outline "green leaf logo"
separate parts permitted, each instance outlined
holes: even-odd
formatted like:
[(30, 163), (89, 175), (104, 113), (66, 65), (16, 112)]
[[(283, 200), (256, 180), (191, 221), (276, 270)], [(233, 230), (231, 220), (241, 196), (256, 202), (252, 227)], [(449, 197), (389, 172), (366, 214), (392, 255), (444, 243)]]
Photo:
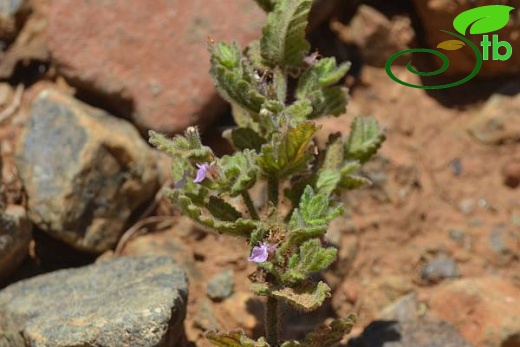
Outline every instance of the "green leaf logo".
[(509, 20), (509, 12), (513, 10), (514, 8), (510, 6), (500, 5), (489, 5), (475, 8), (465, 11), (458, 15), (453, 21), (453, 25), (456, 30), (463, 35), (466, 35), (466, 30), (470, 27), (469, 34), (486, 34), (500, 29), (506, 26)]

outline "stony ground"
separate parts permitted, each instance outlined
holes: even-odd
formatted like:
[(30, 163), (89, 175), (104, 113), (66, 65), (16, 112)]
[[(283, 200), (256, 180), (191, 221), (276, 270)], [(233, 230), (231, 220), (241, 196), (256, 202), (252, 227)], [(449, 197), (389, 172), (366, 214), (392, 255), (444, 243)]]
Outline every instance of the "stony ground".
[[(326, 318), (356, 313), (359, 319), (352, 336), (359, 335), (368, 324), (377, 318), (399, 315), (411, 321), (423, 316), (438, 318), (451, 324), (474, 346), (519, 347), (520, 305), (520, 82), (509, 70), (499, 78), (470, 82), (460, 87), (432, 92), (400, 86), (388, 77), (367, 41), (351, 40), (357, 24), (364, 28), (394, 28), (409, 24), (391, 46), (397, 51), (414, 41), (409, 22), (417, 20), (414, 14), (380, 24), (370, 8), (362, 9), (349, 30), (336, 24), (335, 32), (315, 30), (313, 34), (321, 52), (334, 51), (338, 57), (349, 57), (354, 62), (353, 73), (347, 80), (351, 97), (347, 114), (337, 118), (322, 120), (323, 132), (317, 141), (324, 141), (328, 133), (338, 131), (348, 135), (350, 121), (356, 115), (374, 115), (386, 129), (387, 139), (379, 154), (363, 172), (375, 182), (372, 187), (344, 195), (343, 199), (348, 211), (346, 216), (334, 222), (328, 233), (328, 241), (340, 248), (338, 263), (323, 277), (333, 286), (333, 297), (321, 311), (307, 317), (288, 311), (285, 316), (289, 328), (286, 336), (298, 336)], [(56, 88), (132, 121), (139, 128), (157, 121), (158, 128), (176, 130), (193, 121), (206, 125), (203, 135), (207, 144), (224, 153), (228, 148), (219, 135), (231, 122), (225, 111), (193, 120), (193, 108), (206, 110), (214, 95), (205, 80), (197, 92), (208, 98), (192, 102), (199, 95), (179, 98), (179, 105), (187, 109), (185, 117), (167, 125), (161, 111), (153, 110), (151, 119), (141, 119), (136, 114), (124, 114), (128, 99), (137, 98), (139, 111), (150, 107), (156, 85), (119, 90), (119, 85), (106, 85), (100, 64), (83, 60), (66, 50), (77, 46), (65, 44), (73, 38), (58, 35), (67, 23), (63, 16), (51, 22), (52, 61), (41, 44), (48, 39), (41, 28), (48, 15), (49, 1), (33, 1), (34, 10), (16, 41), (6, 36), (9, 44), (0, 68), (0, 113), (0, 131), (4, 203), (27, 206), (27, 199), (14, 158), (17, 144), (31, 114), (31, 101), (46, 87)], [(101, 255), (103, 259), (132, 255), (169, 255), (184, 266), (189, 278), (189, 298), (185, 327), (188, 340), (193, 346), (210, 346), (203, 338), (203, 330), (243, 328), (255, 337), (262, 333), (262, 304), (248, 292), (248, 277), (255, 267), (246, 261), (249, 252), (244, 242), (201, 230), (180, 216), (162, 195), (158, 194), (155, 200), (142, 208), (132, 222), (127, 224), (120, 243)], [(27, 259), (1, 286), (45, 272), (93, 263), (98, 256), (78, 251), (35, 227)], [(167, 186), (168, 158), (162, 158), (158, 175)], [(123, 81), (129, 74), (125, 59), (113, 69)], [(168, 82), (155, 81), (165, 88), (179, 77), (170, 71)], [(395, 70), (414, 84), (422, 81), (406, 75), (403, 66)], [(97, 89), (105, 98), (117, 93), (115, 105), (91, 91)], [(63, 12), (75, 4), (69, 1), (57, 1)], [(160, 95), (162, 108), (168, 108), (168, 95)], [(163, 72), (143, 69), (146, 78)], [(161, 58), (163, 66), (169, 64), (168, 49)], [(360, 47), (356, 55), (347, 49), (351, 44)], [(385, 9), (376, 1), (365, 1), (368, 5)], [(338, 36), (347, 43), (338, 50)], [(120, 56), (109, 54), (104, 59), (118, 60)], [(222, 102), (217, 100), (215, 109), (224, 110)], [(405, 1), (402, 8), (408, 11), (412, 5)], [(206, 65), (202, 64), (197, 73), (205, 73)], [(84, 42), (96, 42), (95, 34)], [(186, 88), (176, 86), (178, 94)], [(115, 7), (125, 5), (115, 0)], [(259, 27), (251, 24), (249, 31)], [(368, 21), (373, 27), (362, 26)], [(202, 48), (196, 54), (205, 54)]]

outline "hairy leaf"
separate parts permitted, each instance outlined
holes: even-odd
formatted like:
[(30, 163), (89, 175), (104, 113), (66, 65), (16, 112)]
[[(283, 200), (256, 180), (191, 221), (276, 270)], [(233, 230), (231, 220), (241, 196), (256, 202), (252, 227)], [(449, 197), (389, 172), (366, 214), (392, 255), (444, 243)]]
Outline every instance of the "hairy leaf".
[(320, 171), (318, 175), (318, 179), (316, 183), (316, 188), (319, 193), (323, 193), (327, 195), (327, 196), (331, 194), (337, 188), (340, 181), (342, 177), (340, 172), (336, 169), (327, 169)]
[(263, 10), (267, 12), (271, 12), (274, 8), (278, 0), (255, 0), (255, 1)]
[(298, 100), (292, 104), (285, 109), (285, 113), (289, 118), (289, 124), (292, 126), (296, 126), (300, 123), (306, 121), (313, 112), (312, 103), (308, 100)]
[(193, 127), (189, 127), (184, 134), (184, 136), (178, 135), (171, 139), (167, 139), (164, 135), (158, 133), (152, 130), (149, 131), (149, 142), (158, 149), (167, 153), (174, 158), (178, 157), (189, 160), (193, 163), (198, 162), (196, 163), (208, 162), (212, 160), (213, 156), (213, 151), (208, 147), (202, 145), (197, 128)]
[(305, 56), (310, 51), (310, 45), (305, 38), (305, 32), (308, 22), (308, 16), (312, 4), (312, 0), (278, 0), (273, 11), (269, 13), (266, 26), (262, 30), (263, 35), (260, 42), (262, 55), (266, 64), (270, 66), (296, 67), (301, 65)]
[(313, 136), (318, 129), (317, 125), (311, 122), (304, 122), (295, 127), (289, 127), (280, 134), (275, 134), (269, 143), (262, 146), (262, 152), (258, 159), (258, 163), (266, 175), (278, 176), (283, 178), (306, 167), (307, 163), (312, 159), (308, 149)]
[(249, 113), (255, 114), (259, 113), (262, 105), (265, 101), (265, 98), (256, 87), (257, 81), (255, 80), (253, 67), (250, 64), (243, 56), (237, 44), (230, 45), (221, 42), (209, 45), (209, 51), (211, 55), (211, 73), (214, 79), (218, 89), (224, 98), (231, 103), (239, 106)]
[(357, 319), (355, 315), (351, 314), (345, 319), (335, 319), (331, 322), (327, 324), (322, 324), (316, 327), (313, 331), (308, 334), (302, 342), (294, 340), (286, 341), (280, 347), (332, 347), (338, 344), (342, 340), (344, 336), (350, 333)]
[(269, 296), (282, 300), (294, 308), (306, 312), (312, 311), (320, 307), (325, 299), (330, 296), (330, 287), (324, 282), (320, 281), (319, 283), (307, 283), (296, 288), (285, 288), (278, 290), (274, 290), (270, 291)]
[(239, 195), (253, 186), (257, 179), (259, 168), (256, 163), (257, 154), (251, 150), (247, 149), (241, 152), (237, 152), (232, 155), (225, 155), (217, 161), (218, 172), (219, 172), (218, 176), (215, 180), (215, 188), (224, 193), (227, 193), (234, 197)]
[(242, 331), (222, 332), (212, 331), (208, 331), (205, 335), (208, 340), (214, 345), (220, 347), (269, 347), (269, 345), (263, 337), (262, 337), (255, 341), (247, 337), (247, 335)]
[(228, 221), (232, 222), (237, 220), (239, 218), (243, 215), (238, 211), (231, 205), (222, 199), (218, 197), (214, 196), (210, 196), (209, 201), (206, 207), (212, 215), (220, 220), (224, 221)]
[(315, 238), (304, 242), (299, 248), (299, 253), (294, 255), (289, 259), (287, 271), (282, 275), (282, 279), (285, 283), (293, 285), (307, 278), (312, 273), (326, 269), (335, 260), (337, 253), (337, 249), (332, 247), (328, 248), (323, 248), (319, 239)]
[(326, 148), (327, 148), (322, 166), (321, 166), (323, 170), (332, 169), (338, 169), (343, 162), (344, 158), (344, 145), (343, 138), (338, 134), (330, 134), (328, 142)]
[(304, 222), (308, 225), (324, 225), (343, 214), (344, 210), (343, 205), (331, 202), (328, 194), (322, 193), (316, 194), (311, 186), (307, 186), (301, 198), (299, 210), (294, 212), (298, 212)]
[(376, 119), (372, 117), (356, 117), (351, 126), (351, 131), (345, 146), (345, 155), (348, 160), (357, 160), (362, 164), (369, 160), (377, 151), (385, 139), (384, 135), (380, 129)]

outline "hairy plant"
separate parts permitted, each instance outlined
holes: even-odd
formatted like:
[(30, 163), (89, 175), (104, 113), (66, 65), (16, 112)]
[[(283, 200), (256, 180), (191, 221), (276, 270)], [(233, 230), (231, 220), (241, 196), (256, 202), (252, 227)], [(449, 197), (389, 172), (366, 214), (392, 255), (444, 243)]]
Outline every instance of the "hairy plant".
[[(313, 139), (320, 127), (312, 120), (323, 115), (338, 116), (345, 113), (347, 91), (340, 83), (350, 67), (348, 63), (337, 64), (334, 58), (319, 58), (317, 53), (311, 53), (305, 34), (312, 0), (256, 0), (268, 13), (267, 24), (263, 29), (261, 39), (250, 43), (244, 51), (236, 44), (210, 42), (211, 74), (221, 95), (231, 103), (236, 126), (223, 134), (236, 150), (234, 154), (217, 157), (211, 148), (203, 145), (196, 127), (189, 127), (184, 134), (169, 139), (151, 130), (150, 142), (173, 157), (172, 173), (175, 186), (168, 194), (171, 199), (185, 214), (204, 226), (222, 233), (244, 238), (252, 249), (249, 257), (243, 259), (256, 263), (258, 268), (252, 279), (251, 289), (255, 294), (266, 297), (266, 335), (254, 341), (241, 332), (209, 332), (205, 335), (216, 346), (327, 347), (338, 343), (351, 329), (356, 319), (353, 315), (319, 326), (302, 341), (280, 341), (281, 324), (278, 311), (281, 301), (305, 313), (317, 309), (330, 294), (330, 287), (323, 281), (313, 281), (311, 275), (328, 268), (336, 259), (337, 249), (324, 246), (322, 240), (329, 223), (345, 212), (339, 197), (341, 191), (355, 189), (370, 183), (368, 179), (356, 174), (364, 163), (374, 155), (385, 139), (374, 117), (354, 118), (349, 136), (331, 135), (325, 148), (318, 148)], [(251, 199), (250, 190), (257, 184), (264, 184), (267, 197), (260, 206)]]

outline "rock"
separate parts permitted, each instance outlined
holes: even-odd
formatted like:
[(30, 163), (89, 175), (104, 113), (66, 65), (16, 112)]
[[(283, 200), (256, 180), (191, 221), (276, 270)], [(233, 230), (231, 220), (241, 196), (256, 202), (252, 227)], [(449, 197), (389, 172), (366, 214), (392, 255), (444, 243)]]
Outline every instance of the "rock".
[[(516, 83), (508, 86), (494, 95), (487, 101), (482, 109), (470, 122), (467, 129), (471, 135), (481, 142), (487, 144), (494, 144), (513, 143), (520, 140), (520, 123), (518, 120), (518, 110), (520, 107), (520, 84)], [(520, 47), (517, 48), (520, 52)]]
[(520, 334), (520, 289), (497, 277), (484, 277), (480, 278), (472, 278), (450, 281), (439, 285), (432, 288), (427, 295), (430, 315), (454, 324), (464, 337), (469, 341), (480, 347), (518, 346), (514, 344), (505, 344), (506, 341), (511, 341)]
[(234, 281), (233, 280), (233, 272), (230, 268), (217, 274), (208, 281), (206, 290), (208, 296), (212, 299), (217, 301), (226, 299), (233, 294)]
[(388, 320), (404, 322), (417, 321), (421, 315), (421, 304), (418, 300), (417, 295), (414, 291), (408, 294), (403, 296), (382, 310), (379, 316), (380, 319), (390, 321)]
[(509, 231), (507, 225), (503, 224), (496, 224), (490, 230), (488, 238), (488, 249), (485, 255), (485, 259), (495, 266), (500, 266), (504, 267), (510, 264), (516, 259), (517, 255), (520, 251), (520, 241), (519, 236), (514, 233)]
[[(371, 7), (366, 5), (361, 5), (352, 19), (349, 25), (345, 26), (338, 22), (332, 23), (332, 29), (339, 35), (340, 39), (346, 43), (356, 44), (359, 47), (364, 63), (375, 66), (381, 67), (385, 66), (386, 60), (392, 55), (402, 50), (409, 49), (414, 39), (415, 34), (411, 24), (410, 18), (402, 16), (396, 16), (391, 19), (386, 18), (383, 14)], [(403, 56), (395, 62), (408, 63), (410, 56)]]
[(15, 16), (22, 8), (23, 0), (0, 0), (0, 40), (7, 41), (13, 39), (17, 31), (16, 20)]
[(177, 346), (184, 340), (183, 322), (186, 312), (188, 285), (184, 272), (167, 257), (147, 257), (145, 258), (122, 258), (108, 262), (102, 262), (81, 268), (62, 270), (22, 281), (7, 287), (0, 294), (0, 347), (32, 347), (115, 346), (156, 347)]
[[(456, 38), (440, 30), (445, 30), (454, 32), (453, 21), (457, 15), (476, 6), (495, 5), (498, 1), (486, 0), (478, 1), (476, 4), (474, 0), (414, 0), (413, 2), (419, 16), (424, 33), (424, 38), (427, 43), (427, 48), (436, 49), (438, 43)], [(441, 75), (446, 76), (469, 75), (475, 66), (475, 56), (471, 48), (467, 46), (459, 50), (449, 51), (439, 50), (449, 58), (449, 68)], [(493, 77), (501, 75), (512, 75), (520, 72), (520, 55), (513, 53), (511, 57), (506, 61), (495, 60), (491, 57), (484, 61), (477, 77)], [(510, 12), (508, 25), (503, 29), (490, 33), (499, 36), (499, 40), (506, 41), (511, 44), (513, 52), (518, 52), (520, 48), (520, 7)], [(467, 34), (466, 37), (472, 41), (481, 50), (482, 35)], [(435, 59), (435, 64), (438, 64), (437, 69), (442, 64), (440, 59)], [(507, 4), (507, 1), (500, 1), (499, 4)]]
[(457, 264), (454, 260), (444, 255), (439, 255), (434, 258), (428, 262), (421, 272), (421, 277), (423, 281), (430, 283), (436, 283), (444, 279), (456, 278), (460, 276), (458, 269)]
[(80, 250), (99, 253), (114, 246), (131, 214), (143, 203), (153, 197), (158, 186), (155, 153), (139, 135), (137, 131), (126, 121), (112, 117), (101, 110), (95, 109), (55, 90), (42, 90), (32, 103), (28, 121), (18, 147), (17, 164), (28, 198), (29, 218), (42, 230)]
[(0, 213), (0, 282), (4, 281), (21, 263), (25, 257), (28, 251), (28, 247), (31, 240), (32, 225), (26, 216), (26, 212), (24, 208), (20, 206), (10, 205), (6, 209)]
[(513, 161), (508, 163), (503, 167), (502, 174), (504, 178), (504, 184), (509, 187), (512, 188), (517, 188), (520, 184), (520, 160), (515, 162)]
[(350, 340), (347, 345), (349, 347), (372, 347), (376, 346), (381, 347), (472, 347), (472, 345), (461, 336), (451, 324), (442, 321), (426, 320), (413, 321), (409, 322), (385, 321), (375, 321), (366, 327), (361, 336), (355, 338)]
[(260, 37), (261, 29), (265, 22), (265, 12), (249, 0), (191, 1), (136, 1), (118, 0), (96, 1), (57, 0), (52, 2), (49, 20), (49, 49), (59, 72), (63, 74), (71, 84), (83, 91), (102, 97), (107, 104), (119, 113), (129, 117), (143, 132), (152, 129), (163, 132), (179, 132), (189, 125), (196, 124), (207, 125), (226, 105), (217, 97), (209, 73), (209, 56), (206, 47), (208, 36), (215, 40), (238, 41), (243, 47), (252, 39)]
[(195, 327), (199, 328), (204, 331), (218, 328), (218, 323), (212, 308), (211, 302), (206, 298), (201, 298), (198, 304), (198, 309), (196, 315), (194, 319), (194, 323)]

